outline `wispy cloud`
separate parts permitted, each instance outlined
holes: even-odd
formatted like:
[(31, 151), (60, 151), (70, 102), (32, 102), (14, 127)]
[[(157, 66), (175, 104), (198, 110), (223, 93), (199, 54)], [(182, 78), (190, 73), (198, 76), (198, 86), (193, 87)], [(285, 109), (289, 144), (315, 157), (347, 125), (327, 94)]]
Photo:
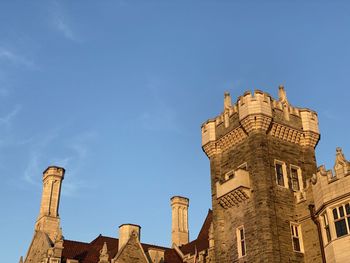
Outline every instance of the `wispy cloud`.
[(13, 110), (9, 112), (4, 116), (0, 117), (0, 126), (3, 125), (4, 125), (8, 126), (12, 124), (12, 122), (17, 114), (18, 114), (21, 109), (21, 106), (19, 105), (17, 105)]
[(39, 185), (39, 181), (34, 179), (36, 175), (40, 174), (40, 169), (39, 160), (41, 157), (39, 153), (35, 151), (33, 151), (30, 156), (28, 163), (23, 173), (25, 181), (26, 181), (31, 184), (38, 185)]
[(40, 180), (37, 179), (38, 174), (40, 174), (43, 169), (44, 157), (47, 153), (47, 149), (50, 144), (57, 138), (58, 134), (58, 129), (52, 130), (45, 135), (38, 136), (35, 138), (32, 137), (28, 142), (29, 152), (29, 157), (28, 162), (24, 170), (23, 175), (24, 180), (30, 184), (39, 185)]
[(37, 67), (34, 62), (14, 52), (9, 49), (2, 47), (0, 47), (0, 62), (7, 62), (17, 66), (24, 66), (30, 69), (37, 69)]
[[(71, 196), (79, 194), (79, 190), (88, 188), (92, 188), (85, 179), (81, 179), (82, 170), (90, 152), (90, 143), (97, 136), (95, 132), (90, 131), (86, 132), (86, 131), (79, 133), (67, 140), (60, 135), (61, 134), (60, 129), (58, 129), (48, 132), (46, 136), (39, 136), (35, 138), (31, 138), (25, 143), (29, 144), (30, 152), (28, 162), (23, 172), (24, 176), (23, 177), (26, 182), (36, 185), (40, 185), (39, 175), (45, 167), (45, 165), (56, 165), (66, 168), (67, 175), (65, 181), (65, 186), (61, 193), (66, 196)], [(53, 153), (52, 148), (56, 148)]]
[(52, 10), (52, 20), (53, 24), (57, 31), (58, 31), (67, 39), (73, 41), (79, 41), (79, 39), (77, 35), (73, 30), (66, 13), (64, 10), (63, 6), (57, 1), (53, 1)]

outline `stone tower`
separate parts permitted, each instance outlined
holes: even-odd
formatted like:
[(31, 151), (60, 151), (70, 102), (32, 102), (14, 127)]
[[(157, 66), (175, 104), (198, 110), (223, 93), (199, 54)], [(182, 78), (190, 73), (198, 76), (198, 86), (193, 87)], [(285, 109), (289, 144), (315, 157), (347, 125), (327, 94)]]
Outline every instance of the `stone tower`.
[(268, 94), (258, 90), (253, 93), (249, 92), (238, 98), (237, 103), (232, 105), (230, 95), (225, 92), (224, 111), (217, 117), (209, 120), (202, 125), (202, 147), (210, 161), (213, 217), (213, 232), (215, 243), (215, 263), (238, 262), (322, 262), (320, 243), (316, 224), (312, 221), (308, 205), (313, 204), (312, 189), (309, 182), (312, 175), (316, 173), (317, 169), (315, 157), (315, 148), (320, 137), (319, 132), (317, 114), (312, 110), (294, 107), (289, 104), (284, 87), (280, 85), (279, 92), (279, 100), (275, 100)]
[(35, 225), (35, 230), (44, 232), (49, 236), (51, 240), (55, 240), (57, 234), (57, 230), (60, 226), (60, 221), (58, 212), (59, 208), (60, 195), (61, 191), (61, 185), (64, 178), (65, 171), (63, 168), (55, 166), (49, 166), (43, 173), (43, 187), (41, 203), (39, 215)]
[(188, 213), (189, 199), (184, 197), (179, 196), (175, 196), (171, 198), (172, 218), (172, 244), (179, 246), (186, 244), (189, 242), (188, 218)]

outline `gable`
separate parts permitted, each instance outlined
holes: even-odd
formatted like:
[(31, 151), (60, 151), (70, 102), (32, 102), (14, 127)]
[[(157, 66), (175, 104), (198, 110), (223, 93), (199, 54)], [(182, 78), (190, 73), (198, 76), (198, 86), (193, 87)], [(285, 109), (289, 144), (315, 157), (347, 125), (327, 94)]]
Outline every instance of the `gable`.
[(141, 245), (138, 239), (137, 235), (131, 235), (127, 243), (120, 250), (116, 256), (114, 260), (111, 261), (114, 263), (148, 263), (148, 261)]
[(52, 246), (51, 242), (47, 234), (41, 231), (36, 231), (34, 235), (25, 260), (24, 262), (27, 263), (38, 263), (42, 261), (43, 257), (45, 257), (49, 248), (53, 247)]

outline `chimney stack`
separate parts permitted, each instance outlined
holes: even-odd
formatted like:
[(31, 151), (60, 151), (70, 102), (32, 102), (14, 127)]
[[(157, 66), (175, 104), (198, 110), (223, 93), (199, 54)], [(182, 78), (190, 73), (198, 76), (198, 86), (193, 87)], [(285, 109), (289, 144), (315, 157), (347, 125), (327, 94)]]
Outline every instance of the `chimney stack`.
[(188, 218), (188, 216), (189, 198), (179, 196), (175, 196), (171, 198), (172, 216), (172, 244), (174, 244), (178, 246), (180, 246), (189, 242)]
[(61, 185), (64, 178), (65, 171), (64, 168), (59, 167), (55, 166), (49, 166), (43, 173), (43, 187), (41, 203), (39, 215), (35, 225), (35, 231), (42, 231), (48, 234), (51, 240), (54, 241), (57, 234), (57, 231), (60, 227), (60, 222), (58, 210), (59, 210), (59, 206), (61, 190)]
[(133, 235), (137, 235), (138, 240), (140, 241), (140, 231), (141, 227), (139, 225), (131, 224), (123, 224), (119, 226), (119, 239), (118, 250), (120, 250), (128, 241), (132, 234)]

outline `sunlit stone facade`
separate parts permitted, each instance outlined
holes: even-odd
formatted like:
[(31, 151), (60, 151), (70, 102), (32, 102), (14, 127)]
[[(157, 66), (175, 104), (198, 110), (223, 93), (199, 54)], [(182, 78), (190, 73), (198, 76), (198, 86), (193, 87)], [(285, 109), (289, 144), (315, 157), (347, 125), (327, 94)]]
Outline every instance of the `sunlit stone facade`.
[(320, 138), (317, 113), (311, 110), (292, 106), (288, 101), (284, 87), (280, 86), (278, 100), (266, 93), (258, 90), (253, 93), (247, 92), (233, 103), (229, 94), (225, 92), (223, 113), (205, 122), (202, 126), (202, 147), (210, 162), (212, 208), (205, 219), (197, 238), (189, 241), (188, 215), (189, 199), (179, 196), (172, 197), (170, 203), (172, 214), (172, 247), (165, 247), (141, 243), (141, 227), (134, 224), (124, 224), (119, 227), (119, 238), (100, 236), (89, 242), (81, 242), (64, 239), (60, 225), (60, 220), (58, 212), (61, 187), (64, 176), (64, 168), (52, 166), (44, 170), (42, 200), (33, 238), (25, 258), (21, 258), (19, 262), (48, 263), (116, 263), (123, 262), (185, 263), (273, 262), (303, 262), (307, 263), (326, 262), (349, 262), (350, 254), (350, 163), (346, 159), (341, 149), (337, 147), (334, 171), (326, 170), (324, 166), (317, 167), (315, 156), (315, 148)]

